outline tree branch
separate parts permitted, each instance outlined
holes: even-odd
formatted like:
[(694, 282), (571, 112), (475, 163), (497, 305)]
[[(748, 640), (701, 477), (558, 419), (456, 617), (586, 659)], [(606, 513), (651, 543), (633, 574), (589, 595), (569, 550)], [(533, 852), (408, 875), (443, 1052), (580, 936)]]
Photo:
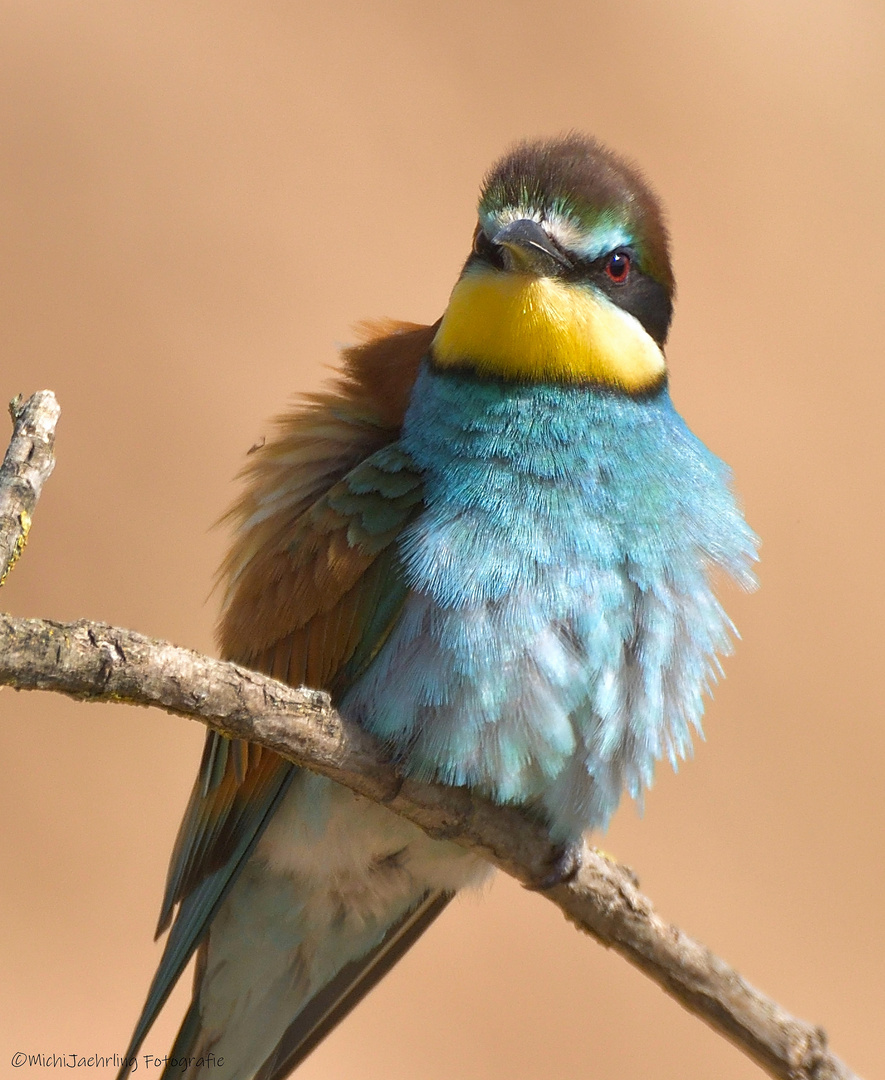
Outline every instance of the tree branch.
[(52, 391), (38, 391), (22, 405), (20, 396), (10, 402), (9, 410), (13, 421), (13, 435), (0, 471), (0, 587), (19, 557), (26, 543), (33, 511), (42, 489), (54, 466), (54, 450), (55, 428), (61, 411)]
[[(449, 839), (479, 853), (530, 888), (539, 888), (571, 922), (636, 965), (688, 1010), (698, 1015), (779, 1080), (857, 1080), (853, 1073), (829, 1052), (824, 1032), (797, 1019), (755, 989), (722, 960), (658, 916), (630, 872), (584, 844), (570, 879), (544, 887), (563, 856), (541, 825), (516, 808), (499, 806), (466, 790), (404, 779), (381, 755), (373, 738), (334, 711), (325, 692), (294, 688), (257, 673), (130, 631), (88, 621), (66, 624), (0, 615), (0, 686), (58, 691), (79, 700), (123, 702), (156, 707), (198, 720), (229, 736), (252, 740), (391, 809), (435, 837)], [(47, 444), (51, 460), (51, 432)]]
[[(516, 809), (496, 805), (465, 790), (403, 779), (380, 755), (372, 738), (332, 709), (326, 693), (287, 686), (261, 674), (129, 631), (90, 621), (67, 624), (0, 616), (0, 684), (61, 692), (79, 700), (123, 702), (154, 707), (199, 720), (226, 735), (258, 742), (296, 763), (328, 777), (406, 817), (434, 837), (449, 839), (478, 852), (530, 888), (547, 878), (561, 854), (542, 827)], [(650, 901), (638, 891), (630, 873), (585, 845), (574, 878), (544, 891), (570, 921), (638, 966), (683, 1005), (725, 1035), (774, 1076), (786, 1080), (850, 1080), (853, 1074), (827, 1051), (825, 1033), (798, 1020), (749, 985), (731, 967), (656, 914)]]

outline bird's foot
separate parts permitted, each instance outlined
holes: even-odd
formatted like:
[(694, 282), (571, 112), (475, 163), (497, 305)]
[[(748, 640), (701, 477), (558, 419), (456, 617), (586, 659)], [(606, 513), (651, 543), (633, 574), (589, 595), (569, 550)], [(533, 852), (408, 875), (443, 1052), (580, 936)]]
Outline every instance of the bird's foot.
[(542, 892), (562, 884), (566, 884), (575, 878), (581, 867), (581, 856), (583, 848), (583, 839), (567, 843), (558, 848), (548, 872), (538, 880), (525, 886), (532, 891), (538, 891)]

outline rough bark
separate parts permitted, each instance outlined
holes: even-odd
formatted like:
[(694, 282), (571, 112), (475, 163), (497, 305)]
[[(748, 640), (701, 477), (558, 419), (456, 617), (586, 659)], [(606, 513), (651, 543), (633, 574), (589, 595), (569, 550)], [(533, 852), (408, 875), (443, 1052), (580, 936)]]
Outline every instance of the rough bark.
[(61, 411), (52, 391), (45, 390), (36, 393), (22, 404), (20, 396), (13, 400), (9, 407), (13, 422), (13, 436), (0, 469), (0, 587), (4, 584), (7, 576), (19, 557), (27, 540), (33, 511), (45, 481), (54, 467), (54, 451), (55, 428)]

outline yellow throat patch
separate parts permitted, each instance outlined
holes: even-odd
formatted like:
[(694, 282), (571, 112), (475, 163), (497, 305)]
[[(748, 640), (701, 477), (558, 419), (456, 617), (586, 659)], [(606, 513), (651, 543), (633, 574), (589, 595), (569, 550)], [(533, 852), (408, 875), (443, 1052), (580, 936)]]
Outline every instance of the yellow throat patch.
[(587, 286), (535, 275), (481, 270), (467, 272), (456, 285), (433, 343), (433, 356), (440, 367), (470, 366), (482, 374), (532, 381), (593, 382), (635, 394), (659, 384), (666, 369), (662, 350), (636, 319)]

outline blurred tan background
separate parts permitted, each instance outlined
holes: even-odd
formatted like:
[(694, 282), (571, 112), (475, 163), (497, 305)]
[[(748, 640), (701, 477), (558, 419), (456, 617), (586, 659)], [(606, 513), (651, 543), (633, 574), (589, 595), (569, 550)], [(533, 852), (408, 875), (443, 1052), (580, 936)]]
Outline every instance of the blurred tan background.
[[(469, 245), (480, 176), (514, 138), (579, 128), (641, 162), (669, 208), (680, 291), (670, 355), (674, 398), (694, 429), (733, 466), (750, 521), (764, 539), (760, 593), (726, 597), (743, 637), (707, 714), (708, 740), (676, 778), (663, 766), (642, 820), (626, 803), (602, 846), (633, 866), (661, 912), (721, 953), (792, 1012), (826, 1027), (835, 1048), (866, 1079), (885, 1076), (885, 729), (882, 706), (883, 520), (885, 8), (879, 0), (706, 0), (373, 2), (1, 0), (0, 14), (0, 399), (50, 386), (62, 402), (57, 468), (38, 509), (29, 547), (0, 598), (13, 613), (62, 619), (97, 617), (211, 652), (217, 599), (208, 595), (226, 538), (211, 526), (232, 499), (242, 457), (294, 391), (317, 388), (357, 319), (387, 315), (431, 322), (441, 312)], [(0, 895), (0, 1074), (35, 1079), (49, 1071), (9, 1067), (12, 1053), (122, 1053), (161, 950), (151, 939), (169, 852), (198, 758), (203, 731), (180, 718), (0, 690), (2, 891)], [(610, 1078), (750, 1080), (759, 1070), (620, 960), (579, 936), (542, 900), (501, 879), (480, 899), (461, 901), (298, 1073), (305, 1080)], [(143, 1049), (165, 1055), (189, 994), (181, 988)]]

